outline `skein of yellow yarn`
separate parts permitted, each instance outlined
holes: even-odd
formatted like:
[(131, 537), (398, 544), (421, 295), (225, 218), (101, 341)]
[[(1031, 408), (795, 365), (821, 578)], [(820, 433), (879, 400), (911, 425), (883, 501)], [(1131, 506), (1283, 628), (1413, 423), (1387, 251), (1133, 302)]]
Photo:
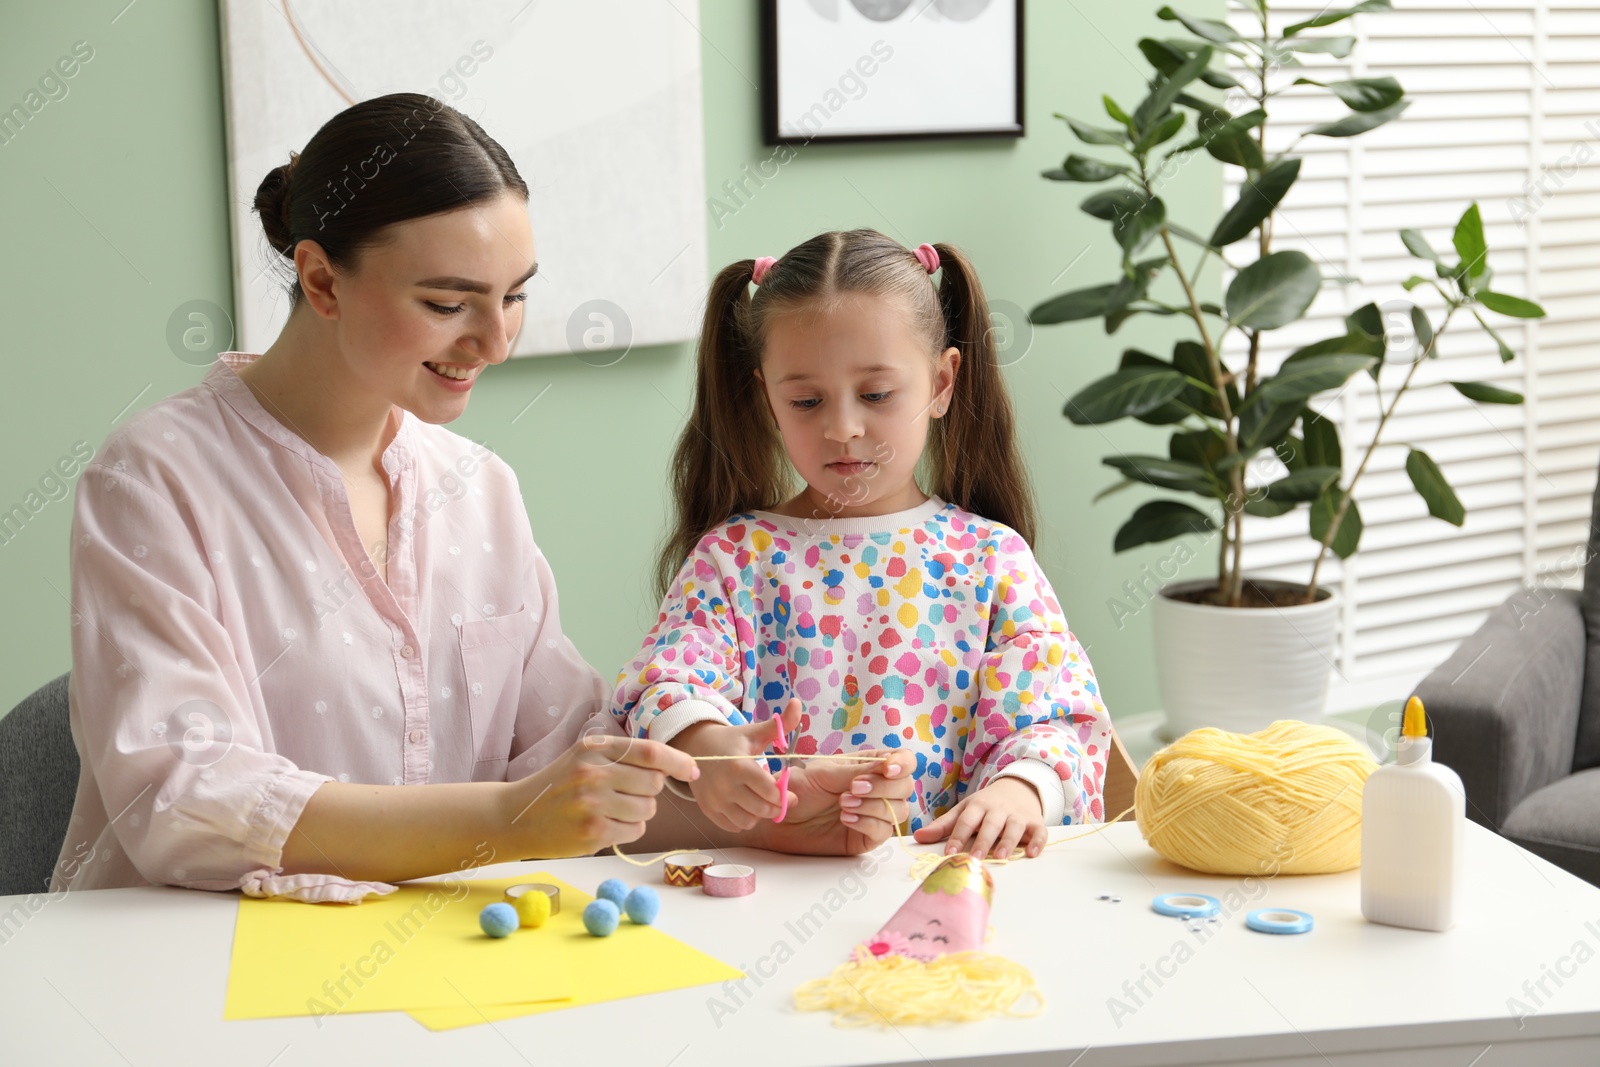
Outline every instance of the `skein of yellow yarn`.
[(1359, 866), (1361, 801), (1365, 779), (1378, 764), (1347, 733), (1332, 727), (1281, 719), (1255, 734), (1239, 734), (1215, 728), (1195, 729), (1149, 758), (1138, 779), (1135, 797), (1137, 822), (1146, 841), (1167, 860), (1204, 873), (1238, 875), (1312, 874), (1341, 872)]

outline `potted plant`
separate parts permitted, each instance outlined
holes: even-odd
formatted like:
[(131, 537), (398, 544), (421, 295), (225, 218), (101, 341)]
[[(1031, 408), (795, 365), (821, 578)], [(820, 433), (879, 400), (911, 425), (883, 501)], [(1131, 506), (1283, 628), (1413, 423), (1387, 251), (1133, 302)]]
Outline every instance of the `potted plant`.
[[(1080, 426), (1128, 418), (1171, 429), (1166, 454), (1111, 455), (1102, 460), (1123, 477), (1094, 499), (1137, 483), (1200, 497), (1201, 507), (1166, 497), (1139, 505), (1115, 535), (1115, 552), (1197, 533), (1217, 541), (1217, 578), (1162, 586), (1153, 600), (1158, 676), (1172, 734), (1207, 724), (1252, 731), (1279, 717), (1314, 721), (1322, 715), (1332, 662), (1338, 599), (1317, 581), (1328, 553), (1348, 560), (1363, 533), (1355, 490), (1390, 419), (1424, 362), (1437, 358), (1439, 336), (1469, 316), (1493, 337), (1505, 362), (1515, 354), (1484, 318), (1484, 311), (1527, 319), (1545, 314), (1535, 303), (1494, 291), (1478, 205), (1468, 207), (1453, 233), (1455, 260), (1446, 261), (1413, 229), (1398, 235), (1408, 251), (1431, 266), (1433, 277), (1412, 276), (1404, 288), (1431, 287), (1445, 303), (1441, 323), (1407, 300), (1365, 305), (1345, 318), (1345, 333), (1298, 348), (1270, 371), (1261, 358), (1264, 336), (1301, 319), (1326, 281), (1316, 263), (1301, 251), (1272, 249), (1276, 211), (1300, 174), (1301, 159), (1290, 151), (1267, 153), (1268, 106), (1292, 84), (1334, 94), (1349, 111), (1342, 119), (1305, 130), (1305, 137), (1353, 138), (1395, 119), (1411, 102), (1392, 76), (1321, 82), (1301, 76), (1299, 54), (1349, 55), (1355, 38), (1307, 34), (1364, 12), (1391, 8), (1388, 0), (1369, 0), (1270, 31), (1268, 0), (1234, 0), (1260, 27), (1259, 35), (1162, 7), (1156, 14), (1194, 35), (1138, 42), (1152, 69), (1145, 98), (1130, 110), (1103, 96), (1109, 126), (1060, 115), (1077, 139), (1099, 151), (1094, 157), (1074, 153), (1043, 176), (1052, 181), (1106, 185), (1081, 203), (1082, 211), (1109, 223), (1122, 260), (1112, 281), (1049, 298), (1030, 312), (1037, 325), (1101, 318), (1108, 335), (1139, 314), (1182, 318), (1188, 333), (1166, 358), (1129, 347), (1116, 370), (1071, 396), (1063, 413)], [(1306, 584), (1253, 580), (1241, 571), (1245, 515), (1280, 516), (1303, 506), (1318, 551)], [(1199, 151), (1244, 171), (1239, 198), (1207, 232), (1169, 219), (1160, 184)], [(1335, 422), (1321, 415), (1317, 398), (1365, 372), (1375, 381), (1379, 412), (1371, 440), (1350, 446), (1351, 470)], [(1412, 446), (1405, 468), (1431, 514), (1459, 527), (1466, 511), (1432, 457)], [(1475, 403), (1521, 404), (1522, 396), (1486, 382), (1450, 383)], [(1204, 300), (1199, 279), (1212, 259), (1231, 273), (1220, 306)], [(1237, 330), (1241, 351), (1224, 358), (1224, 339)], [(1227, 71), (1222, 55), (1237, 57), (1244, 80)], [(1211, 100), (1202, 86), (1230, 92), (1230, 100)], [(1179, 256), (1180, 242), (1191, 249), (1188, 268)]]

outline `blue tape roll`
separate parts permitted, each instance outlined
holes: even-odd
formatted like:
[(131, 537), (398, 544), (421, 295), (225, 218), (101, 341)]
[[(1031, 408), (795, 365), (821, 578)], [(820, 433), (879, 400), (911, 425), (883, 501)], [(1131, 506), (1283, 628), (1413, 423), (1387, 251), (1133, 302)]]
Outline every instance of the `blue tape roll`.
[(1313, 916), (1305, 912), (1291, 909), (1271, 908), (1263, 908), (1249, 912), (1246, 917), (1246, 924), (1249, 928), (1260, 932), (1274, 934), (1299, 934), (1308, 932), (1313, 928), (1314, 922)]
[(1204, 918), (1217, 914), (1220, 910), (1220, 903), (1218, 899), (1209, 895), (1194, 893), (1170, 893), (1157, 896), (1152, 902), (1152, 909), (1161, 915), (1185, 918)]

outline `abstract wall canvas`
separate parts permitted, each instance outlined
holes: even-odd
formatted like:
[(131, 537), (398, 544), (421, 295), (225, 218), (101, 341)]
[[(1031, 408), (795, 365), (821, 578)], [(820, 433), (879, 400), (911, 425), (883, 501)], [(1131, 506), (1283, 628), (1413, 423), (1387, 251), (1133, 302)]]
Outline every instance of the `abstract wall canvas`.
[(275, 339), (288, 313), (288, 297), (270, 268), (276, 257), (250, 207), (260, 179), (304, 145), (325, 120), (356, 101), (402, 90), (429, 94), (474, 118), (508, 151), (530, 189), (529, 211), (541, 270), (529, 284), (525, 322), (512, 354), (539, 355), (685, 341), (695, 336), (707, 272), (700, 38), (697, 5), (666, 0), (388, 0), (222, 0), (222, 14), (235, 281), (235, 346), (260, 352)]

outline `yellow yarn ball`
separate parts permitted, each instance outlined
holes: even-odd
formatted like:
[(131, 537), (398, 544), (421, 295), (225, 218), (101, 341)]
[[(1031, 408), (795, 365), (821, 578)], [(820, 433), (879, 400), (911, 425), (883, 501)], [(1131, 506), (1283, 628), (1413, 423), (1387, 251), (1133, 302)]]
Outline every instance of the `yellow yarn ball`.
[(517, 896), (514, 905), (519, 917), (521, 927), (541, 928), (550, 917), (552, 910), (550, 898), (546, 893), (537, 889), (530, 889)]
[(1137, 822), (1146, 841), (1165, 859), (1200, 872), (1230, 875), (1318, 874), (1345, 871), (1359, 866), (1361, 803), (1364, 781), (1377, 764), (1347, 733), (1333, 727), (1282, 719), (1255, 734), (1238, 734), (1215, 728), (1197, 728), (1149, 758), (1138, 779), (1135, 797)]

